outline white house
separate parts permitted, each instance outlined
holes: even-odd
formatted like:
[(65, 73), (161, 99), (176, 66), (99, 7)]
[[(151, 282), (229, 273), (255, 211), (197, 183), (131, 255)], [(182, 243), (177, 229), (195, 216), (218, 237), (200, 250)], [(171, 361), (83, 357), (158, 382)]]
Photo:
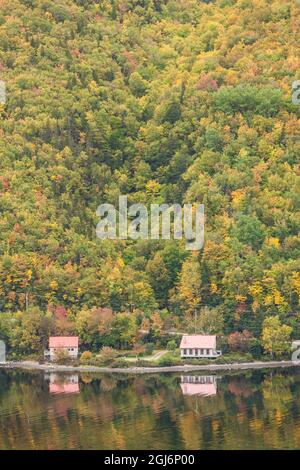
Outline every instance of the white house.
[(183, 335), (180, 346), (181, 354), (181, 358), (215, 358), (221, 355), (222, 353), (221, 351), (216, 349), (216, 335)]
[(54, 360), (56, 358), (58, 351), (63, 351), (67, 353), (71, 358), (77, 358), (78, 356), (79, 341), (78, 337), (72, 336), (68, 337), (49, 337), (49, 350), (45, 352), (45, 356), (50, 356), (50, 360)]

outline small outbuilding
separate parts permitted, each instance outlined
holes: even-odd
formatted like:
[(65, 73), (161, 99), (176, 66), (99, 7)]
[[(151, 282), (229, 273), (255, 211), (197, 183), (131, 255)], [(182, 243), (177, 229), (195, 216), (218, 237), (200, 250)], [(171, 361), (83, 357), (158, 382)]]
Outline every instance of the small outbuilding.
[(49, 350), (45, 352), (45, 356), (49, 356), (50, 360), (54, 360), (60, 351), (64, 351), (71, 358), (77, 358), (78, 356), (79, 342), (79, 338), (75, 336), (70, 336), (68, 337), (63, 336), (59, 337), (49, 337)]
[(216, 348), (216, 335), (183, 335), (180, 346), (181, 354), (181, 358), (215, 358), (221, 355), (223, 353)]

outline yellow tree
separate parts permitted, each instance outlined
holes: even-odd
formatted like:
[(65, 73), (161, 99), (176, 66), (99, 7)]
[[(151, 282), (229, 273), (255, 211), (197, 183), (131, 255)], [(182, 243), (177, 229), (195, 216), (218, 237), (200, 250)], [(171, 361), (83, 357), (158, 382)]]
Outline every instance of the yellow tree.
[(192, 253), (183, 263), (181, 272), (179, 282), (177, 286), (177, 293), (176, 297), (184, 308), (185, 308), (186, 312), (190, 314), (194, 312), (196, 308), (198, 308), (201, 302), (201, 278), (200, 267), (197, 254)]
[(263, 324), (262, 341), (262, 345), (265, 351), (271, 354), (271, 356), (280, 356), (286, 352), (288, 352), (290, 348), (289, 342), (292, 329), (291, 327), (280, 322), (279, 316), (272, 317), (268, 317), (264, 320)]

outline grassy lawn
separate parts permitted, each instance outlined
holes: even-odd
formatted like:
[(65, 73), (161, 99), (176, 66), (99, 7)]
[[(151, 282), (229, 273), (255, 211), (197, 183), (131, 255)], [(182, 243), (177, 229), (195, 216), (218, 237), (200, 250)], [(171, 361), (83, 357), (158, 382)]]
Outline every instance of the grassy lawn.
[(139, 359), (145, 361), (156, 361), (158, 360), (165, 355), (165, 354), (169, 352), (166, 350), (157, 350), (153, 351), (152, 355), (145, 356), (141, 356), (129, 357), (124, 356), (121, 358), (125, 360), (128, 362), (135, 362)]

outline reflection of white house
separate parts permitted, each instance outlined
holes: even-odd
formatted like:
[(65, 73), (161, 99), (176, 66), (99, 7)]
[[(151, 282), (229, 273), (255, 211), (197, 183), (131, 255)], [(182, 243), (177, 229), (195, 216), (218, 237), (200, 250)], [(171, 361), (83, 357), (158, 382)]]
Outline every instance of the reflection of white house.
[(54, 360), (59, 352), (63, 351), (68, 354), (72, 358), (78, 358), (78, 352), (79, 342), (78, 337), (72, 336), (68, 337), (49, 337), (49, 350), (45, 352), (45, 356), (50, 356), (50, 360)]
[(192, 396), (190, 395), (213, 396), (217, 394), (217, 383), (216, 376), (181, 376), (181, 384), (180, 384), (183, 395)]
[(180, 346), (181, 354), (181, 358), (213, 358), (217, 357), (221, 355), (221, 351), (216, 349), (216, 335), (183, 335)]
[(80, 390), (79, 385), (79, 378), (77, 374), (70, 375), (66, 376), (60, 376), (59, 374), (51, 373), (50, 372), (49, 376), (45, 376), (45, 378), (49, 379), (49, 392), (54, 394), (73, 393), (79, 393)]

